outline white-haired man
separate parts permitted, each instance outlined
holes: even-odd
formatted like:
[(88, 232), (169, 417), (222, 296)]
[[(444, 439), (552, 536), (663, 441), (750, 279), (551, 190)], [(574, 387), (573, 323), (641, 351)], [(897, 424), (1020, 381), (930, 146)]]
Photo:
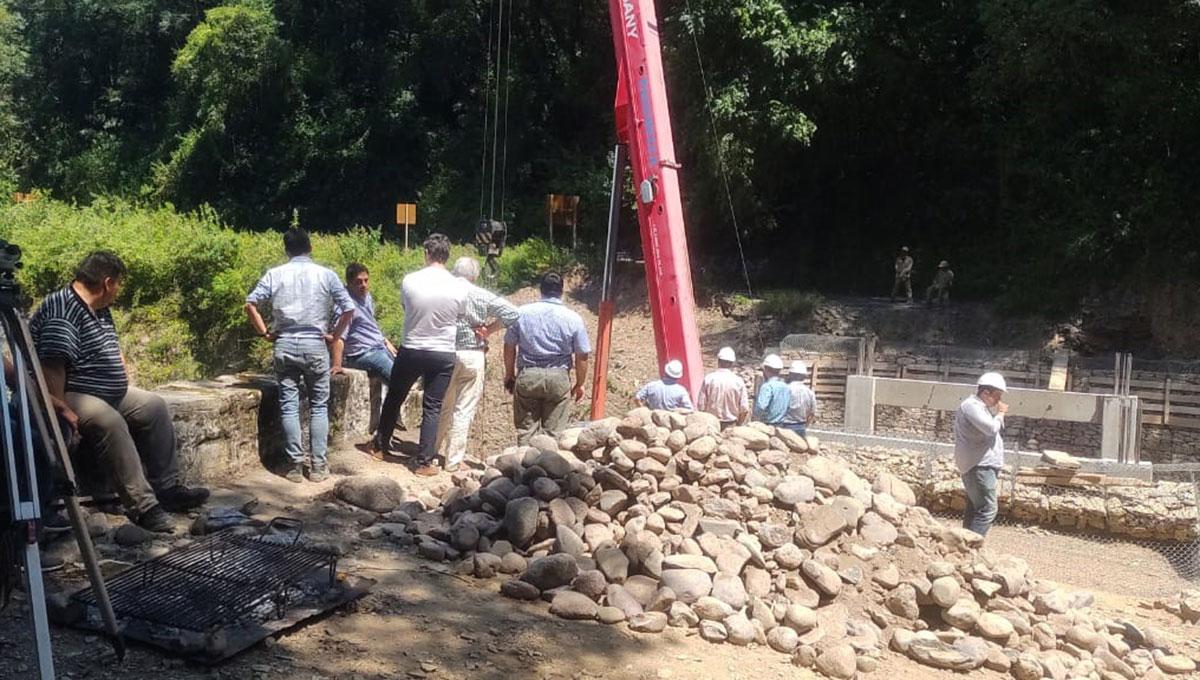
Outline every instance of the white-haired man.
[(639, 390), (635, 396), (637, 403), (655, 410), (695, 409), (686, 388), (677, 382), (683, 376), (683, 364), (678, 360), (671, 360), (663, 367), (664, 378), (649, 382)]
[(736, 365), (736, 355), (732, 347), (722, 347), (717, 354), (718, 368), (704, 377), (697, 399), (697, 409), (714, 415), (721, 422), (722, 430), (746, 421), (750, 413), (749, 393), (745, 381), (732, 370)]
[(807, 366), (802, 360), (796, 360), (791, 363), (788, 374), (788, 387), (790, 395), (788, 410), (782, 422), (782, 426), (792, 430), (802, 436), (806, 435), (807, 425), (814, 421), (816, 412), (816, 400), (815, 393), (806, 383), (809, 375)]
[(978, 379), (976, 393), (963, 400), (955, 414), (954, 428), (955, 438), (955, 461), (963, 481), (966, 498), (963, 527), (981, 535), (986, 535), (997, 514), (997, 476), (1004, 463), (1004, 445), (1001, 435), (1008, 406), (1002, 400), (1007, 388), (1004, 378), (998, 373), (988, 371)]
[(469, 430), (483, 393), (485, 378), (485, 362), (488, 336), (516, 323), (519, 317), (517, 308), (504, 298), (474, 284), (480, 273), (480, 264), (473, 258), (464, 256), (456, 260), (451, 273), (468, 283), (467, 303), (457, 321), (456, 350), (455, 365), (445, 397), (438, 428), (438, 452), (445, 462), (445, 471), (455, 471), (465, 458)]

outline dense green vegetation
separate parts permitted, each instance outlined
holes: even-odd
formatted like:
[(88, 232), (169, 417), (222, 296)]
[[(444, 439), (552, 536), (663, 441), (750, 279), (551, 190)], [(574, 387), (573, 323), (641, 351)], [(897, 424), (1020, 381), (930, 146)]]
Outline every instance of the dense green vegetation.
[[(1075, 0), (688, 0), (658, 2), (689, 226), (699, 269), (737, 284), (730, 214), (719, 167), (724, 162), (755, 285), (886, 292), (891, 255), (902, 242), (914, 247), (917, 287), (926, 284), (938, 259), (949, 259), (958, 275), (956, 292), (1044, 311), (1070, 310), (1083, 295), (1132, 286), (1144, 292), (1200, 273), (1200, 78), (1200, 5), (1185, 1)], [(418, 200), (422, 230), (437, 228), (464, 238), (480, 213), (486, 75), (497, 0), (302, 2), (298, 0), (0, 0), (0, 189), (42, 188), (59, 198), (86, 202), (108, 194), (172, 204), (248, 230), (280, 228), (292, 220), (321, 231), (387, 223), (396, 200)], [(584, 236), (594, 244), (603, 230), (614, 74), (606, 2), (513, 2), (507, 150), (497, 214), (509, 220), (518, 236), (543, 231), (546, 192), (581, 194)]]
[[(222, 371), (266, 367), (270, 345), (253, 336), (242, 309), (246, 295), (267, 268), (287, 261), (278, 233), (237, 231), (222, 225), (210, 209), (182, 215), (169, 206), (147, 210), (116, 199), (99, 199), (82, 209), (58, 201), (44, 200), (0, 207), (0, 237), (23, 248), (23, 266), (18, 277), (25, 290), (37, 299), (71, 281), (74, 267), (87, 252), (100, 247), (118, 252), (129, 268), (129, 275), (114, 311), (124, 350), (143, 384), (154, 385), (174, 379), (194, 378)], [(403, 317), (398, 285), (404, 274), (422, 266), (422, 251), (380, 244), (379, 232), (360, 228), (335, 235), (315, 235), (313, 259), (341, 274), (348, 263), (356, 260), (369, 266), (380, 324), (389, 338), (400, 339)], [(508, 249), (501, 258), (501, 275), (492, 285), (505, 292), (531, 283), (546, 268), (564, 269), (573, 264), (569, 256), (534, 238)], [(476, 253), (457, 246), (452, 257)]]

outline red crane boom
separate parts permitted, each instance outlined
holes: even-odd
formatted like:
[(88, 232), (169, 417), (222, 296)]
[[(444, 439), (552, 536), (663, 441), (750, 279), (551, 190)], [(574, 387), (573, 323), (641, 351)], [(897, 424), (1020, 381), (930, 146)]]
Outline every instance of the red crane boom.
[(608, 353), (613, 310), (611, 283), (617, 217), (623, 177), (625, 148), (632, 171), (659, 369), (670, 359), (681, 360), (685, 371), (681, 381), (695, 400), (703, 374), (699, 336), (695, 320), (694, 298), (679, 183), (680, 164), (676, 161), (658, 29), (653, 0), (610, 0), (609, 4), (617, 68), (615, 111), (618, 146), (615, 161), (609, 221), (609, 241), (601, 306), (593, 396), (592, 418), (603, 417)]

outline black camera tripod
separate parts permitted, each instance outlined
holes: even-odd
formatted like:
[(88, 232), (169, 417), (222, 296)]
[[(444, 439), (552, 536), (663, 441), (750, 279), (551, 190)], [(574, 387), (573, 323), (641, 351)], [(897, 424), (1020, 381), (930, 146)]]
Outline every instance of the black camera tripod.
[(12, 367), (10, 387), (12, 396), (0, 385), (0, 412), (4, 473), (7, 485), (0, 493), (6, 497), (11, 525), (5, 528), (14, 539), (24, 544), (23, 566), (27, 583), (40, 679), (49, 680), (55, 678), (38, 543), (38, 527), (42, 508), (38, 484), (38, 468), (49, 469), (62, 496), (100, 612), (118, 658), (124, 659), (125, 644), (118, 628), (91, 539), (85, 524), (78, 499), (74, 472), (23, 311), (29, 302), (14, 279), (16, 271), (21, 265), (19, 247), (0, 239), (0, 328), (5, 338), (0, 350)]

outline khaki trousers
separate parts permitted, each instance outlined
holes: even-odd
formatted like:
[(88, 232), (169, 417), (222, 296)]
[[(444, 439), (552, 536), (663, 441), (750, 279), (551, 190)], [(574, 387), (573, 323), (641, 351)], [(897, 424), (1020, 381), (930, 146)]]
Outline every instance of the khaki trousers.
[(456, 354), (455, 366), (444, 398), (438, 426), (438, 455), (443, 457), (447, 466), (459, 464), (465, 458), (470, 428), (484, 389), (485, 371), (485, 352), (478, 350), (458, 350)]
[(568, 369), (535, 368), (529, 367), (520, 370), (516, 378), (514, 389), (514, 422), (518, 436), (518, 444), (525, 446), (534, 435), (544, 433), (557, 437), (569, 424), (571, 409), (570, 397), (571, 379)]

